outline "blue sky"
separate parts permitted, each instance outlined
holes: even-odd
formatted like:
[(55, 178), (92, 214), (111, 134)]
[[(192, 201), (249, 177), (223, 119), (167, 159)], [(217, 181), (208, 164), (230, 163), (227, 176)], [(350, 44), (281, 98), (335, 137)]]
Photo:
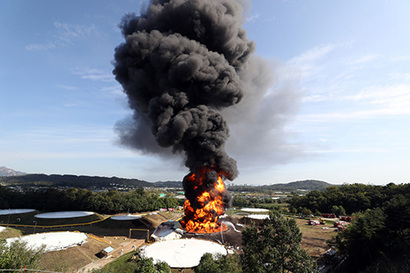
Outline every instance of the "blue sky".
[[(265, 77), (273, 79), (259, 97), (250, 95), (238, 109), (228, 110), (226, 114), (232, 132), (226, 147), (229, 154), (237, 160), (240, 174), (234, 184), (266, 184), (308, 179), (317, 179), (336, 184), (355, 182), (377, 184), (410, 182), (410, 131), (409, 127), (410, 103), (410, 5), (407, 1), (338, 1), (320, 0), (304, 1), (254, 0), (245, 3), (244, 26), (250, 39), (256, 42), (255, 57), (262, 58), (271, 71)], [(148, 181), (179, 180), (188, 172), (179, 156), (172, 158), (162, 158), (130, 150), (117, 144), (118, 137), (114, 131), (114, 124), (131, 114), (121, 88), (112, 75), (114, 48), (124, 41), (117, 26), (125, 13), (138, 11), (147, 1), (100, 1), (2, 0), (0, 6), (0, 165), (24, 172), (112, 176), (144, 179)], [(234, 112), (247, 107), (256, 108), (255, 116), (237, 120)]]

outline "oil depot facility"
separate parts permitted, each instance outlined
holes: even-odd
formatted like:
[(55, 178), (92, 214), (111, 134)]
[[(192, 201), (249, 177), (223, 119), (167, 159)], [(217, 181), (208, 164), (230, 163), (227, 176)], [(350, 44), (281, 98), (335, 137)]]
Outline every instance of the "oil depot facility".
[[(188, 232), (182, 227), (179, 220), (183, 213), (182, 211), (162, 212), (151, 212), (139, 215), (127, 214), (114, 215), (89, 223), (87, 219), (95, 219), (99, 214), (88, 211), (64, 211), (43, 213), (29, 209), (22, 209), (18, 210), (0, 210), (0, 216), (7, 217), (10, 222), (9, 226), (24, 229), (28, 235), (7, 239), (8, 243), (18, 240), (23, 240), (29, 246), (34, 248), (44, 246), (47, 252), (56, 252), (75, 247), (87, 246), (91, 238), (104, 240), (103, 235), (96, 236), (89, 232), (100, 231), (104, 225), (110, 225), (105, 231), (112, 231), (112, 227), (122, 227), (129, 231), (128, 236), (119, 236), (109, 237), (117, 239), (122, 238), (119, 247), (110, 244), (112, 239), (105, 239), (108, 244), (98, 250), (98, 253), (94, 253), (100, 260), (118, 257), (126, 252), (122, 253), (122, 249), (125, 243), (136, 238), (145, 238), (142, 244), (127, 251), (136, 250), (135, 255), (142, 257), (152, 258), (156, 261), (166, 262), (172, 268), (191, 268), (198, 265), (203, 254), (208, 253), (223, 255), (231, 254), (241, 249), (241, 232), (244, 227), (243, 223), (244, 216), (234, 217), (223, 215), (219, 217), (220, 229), (210, 233)], [(155, 225), (153, 221), (150, 227), (147, 223), (144, 229), (132, 229), (136, 226), (154, 219), (161, 219), (170, 214), (179, 219), (162, 221)], [(27, 219), (22, 222), (33, 224), (16, 224), (20, 218)], [(54, 223), (62, 223), (56, 226), (47, 226), (47, 222)], [(252, 215), (255, 211), (243, 211), (247, 214)], [(133, 230), (144, 231), (143, 233), (134, 233)], [(1, 227), (0, 232), (4, 231), (7, 227)]]
[[(154, 243), (145, 246), (140, 249), (139, 255), (143, 257), (153, 258), (154, 261), (160, 261), (168, 263), (171, 268), (191, 268), (198, 265), (203, 254), (208, 253), (224, 255), (232, 254), (241, 249), (242, 240), (241, 237), (241, 232), (245, 226), (242, 222), (250, 221), (251, 218), (255, 220), (266, 219), (268, 210), (260, 209), (243, 209), (244, 215), (239, 218), (222, 215), (220, 218), (221, 227), (219, 231), (208, 233), (204, 233), (188, 232), (183, 229), (178, 221), (169, 221), (161, 223), (154, 231), (150, 237)], [(264, 213), (262, 214), (253, 214), (255, 213)], [(246, 217), (250, 218), (245, 220)]]

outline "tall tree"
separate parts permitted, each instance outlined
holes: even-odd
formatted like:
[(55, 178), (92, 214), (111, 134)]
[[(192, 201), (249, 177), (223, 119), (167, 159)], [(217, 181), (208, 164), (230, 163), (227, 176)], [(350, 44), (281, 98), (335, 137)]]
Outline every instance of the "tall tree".
[(243, 246), (242, 264), (244, 272), (253, 272), (257, 273), (272, 272), (281, 272), (308, 273), (316, 271), (316, 266), (312, 259), (305, 250), (301, 249), (300, 244), (302, 239), (302, 235), (294, 219), (285, 219), (280, 213), (271, 211), (269, 215), (269, 219), (264, 220), (260, 228), (253, 226), (247, 228), (242, 232)]
[(44, 252), (44, 248), (33, 249), (27, 247), (27, 243), (20, 241), (14, 241), (9, 244), (6, 243), (6, 240), (0, 238), (0, 269), (21, 269), (26, 266), (31, 269), (35, 268), (41, 256)]
[(194, 269), (195, 273), (210, 273), (208, 272), (217, 273), (227, 273), (225, 272), (234, 273), (242, 273), (240, 265), (240, 258), (238, 254), (230, 255), (218, 255), (214, 258), (212, 254), (206, 252), (201, 258), (199, 265)]
[(346, 255), (345, 265), (349, 270), (349, 272), (410, 272), (410, 233), (410, 201), (403, 194), (399, 194), (393, 196), (389, 201), (385, 202), (382, 208), (369, 209), (364, 212), (354, 214), (353, 220), (346, 230), (338, 234), (335, 241), (341, 253)]
[(339, 234), (337, 241), (339, 250), (348, 256), (348, 262), (351, 266), (351, 269), (355, 268), (363, 270), (367, 266), (373, 263), (379, 256), (383, 248), (385, 238), (387, 234), (383, 234), (385, 220), (386, 216), (381, 208), (377, 208), (373, 210), (370, 209), (363, 213), (356, 213), (352, 223), (345, 231)]

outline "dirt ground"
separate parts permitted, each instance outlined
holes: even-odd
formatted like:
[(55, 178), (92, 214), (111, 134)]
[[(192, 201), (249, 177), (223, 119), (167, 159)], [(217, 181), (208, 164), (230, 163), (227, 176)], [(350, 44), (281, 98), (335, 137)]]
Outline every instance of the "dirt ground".
[(130, 240), (127, 238), (111, 238), (114, 240), (112, 241), (117, 240), (117, 242), (114, 242), (112, 246), (115, 249), (108, 257), (100, 259), (96, 259), (84, 266), (77, 270), (76, 272), (81, 273), (85, 273), (90, 271), (94, 269), (99, 269), (103, 267), (107, 264), (113, 261), (122, 255), (136, 250), (140, 247), (145, 243), (145, 240)]
[[(313, 226), (307, 224), (308, 220), (306, 219), (294, 218), (299, 228), (302, 233), (302, 238), (301, 247), (307, 251), (309, 255), (316, 259), (317, 259), (329, 249), (329, 247), (326, 241), (330, 239), (337, 234), (333, 226), (333, 222), (329, 220), (325, 225), (321, 225)], [(237, 218), (240, 223), (245, 224), (249, 224), (247, 219), (237, 215), (232, 215), (232, 218)], [(252, 221), (261, 224), (262, 220)]]
[(306, 250), (312, 257), (317, 259), (329, 249), (329, 245), (325, 242), (330, 239), (337, 234), (332, 224), (319, 225), (313, 226), (307, 224), (307, 220), (303, 219), (295, 219), (302, 233), (303, 237), (301, 244), (302, 248)]
[(91, 238), (87, 238), (87, 242), (81, 246), (77, 246), (69, 248), (64, 250), (45, 253), (42, 257), (39, 264), (39, 268), (45, 270), (51, 270), (61, 272), (75, 272), (78, 268), (83, 266), (99, 258), (94, 255), (109, 245)]
[[(43, 255), (39, 264), (39, 268), (45, 270), (50, 270), (60, 272), (83, 272), (83, 273), (100, 268), (124, 254), (135, 250), (145, 243), (145, 240), (129, 239), (126, 237), (107, 237), (99, 239), (97, 236), (87, 237), (87, 242), (82, 245), (69, 248), (61, 251), (49, 252)], [(96, 255), (102, 250), (110, 245), (109, 242), (114, 249), (114, 251), (106, 258), (100, 258)]]

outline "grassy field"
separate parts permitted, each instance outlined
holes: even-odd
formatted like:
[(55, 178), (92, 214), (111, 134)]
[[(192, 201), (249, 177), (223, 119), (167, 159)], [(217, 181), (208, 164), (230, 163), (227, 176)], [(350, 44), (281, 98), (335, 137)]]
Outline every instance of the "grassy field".
[(100, 259), (95, 255), (100, 251), (110, 245), (92, 238), (87, 238), (87, 242), (81, 246), (77, 246), (69, 248), (64, 250), (52, 252), (45, 253), (42, 257), (39, 264), (38, 268), (44, 270), (54, 271), (61, 272), (74, 272), (78, 269), (94, 261)]
[(303, 249), (304, 249), (313, 257), (317, 259), (329, 249), (329, 247), (326, 242), (326, 241), (330, 239), (337, 234), (333, 226), (333, 222), (328, 223), (328, 222), (324, 225), (318, 225), (316, 226), (308, 225), (306, 219), (295, 219), (299, 228), (302, 233), (303, 237), (301, 245)]
[(6, 228), (6, 229), (1, 232), (0, 233), (0, 239), (5, 239), (9, 238), (18, 237), (22, 235), (22, 232), (19, 230), (7, 227)]

